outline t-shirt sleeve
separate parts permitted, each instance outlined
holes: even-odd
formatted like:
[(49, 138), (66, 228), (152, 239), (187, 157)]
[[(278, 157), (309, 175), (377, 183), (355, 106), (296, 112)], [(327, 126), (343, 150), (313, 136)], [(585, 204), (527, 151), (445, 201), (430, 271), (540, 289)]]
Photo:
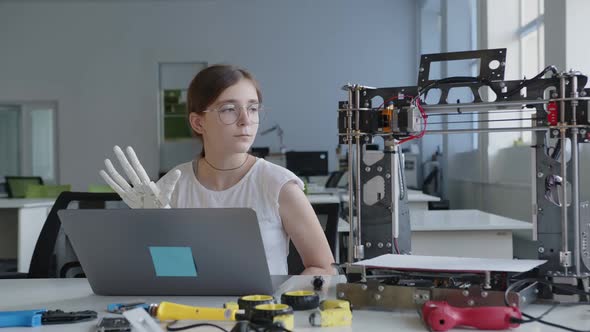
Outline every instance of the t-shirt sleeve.
[(278, 207), (279, 194), (282, 189), (287, 183), (292, 182), (296, 184), (303, 192), (304, 188), (304, 184), (302, 180), (290, 171), (278, 165), (270, 164), (265, 170), (262, 175), (264, 179), (265, 185), (265, 191), (266, 191), (270, 201), (272, 201)]

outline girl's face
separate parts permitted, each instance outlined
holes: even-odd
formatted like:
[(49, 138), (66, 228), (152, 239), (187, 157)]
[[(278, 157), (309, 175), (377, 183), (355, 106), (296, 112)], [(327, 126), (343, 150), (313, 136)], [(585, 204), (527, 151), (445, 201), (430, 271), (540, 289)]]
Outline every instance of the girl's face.
[(204, 113), (191, 113), (189, 118), (191, 126), (197, 133), (201, 134), (206, 145), (206, 152), (212, 150), (218, 153), (244, 153), (248, 151), (253, 143), (258, 129), (259, 117), (263, 116), (258, 111), (258, 97), (256, 89), (252, 82), (248, 79), (241, 79), (240, 81), (224, 90), (213, 104), (212, 103)]

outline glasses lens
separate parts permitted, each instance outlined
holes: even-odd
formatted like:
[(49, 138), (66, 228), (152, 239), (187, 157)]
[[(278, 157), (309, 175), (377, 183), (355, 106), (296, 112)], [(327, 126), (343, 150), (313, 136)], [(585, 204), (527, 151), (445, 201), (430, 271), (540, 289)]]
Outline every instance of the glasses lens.
[(258, 124), (264, 119), (265, 112), (262, 104), (252, 104), (248, 106), (248, 114), (251, 121)]
[(239, 114), (238, 110), (236, 106), (232, 104), (225, 104), (220, 107), (218, 111), (221, 122), (228, 125), (236, 122), (238, 118)]

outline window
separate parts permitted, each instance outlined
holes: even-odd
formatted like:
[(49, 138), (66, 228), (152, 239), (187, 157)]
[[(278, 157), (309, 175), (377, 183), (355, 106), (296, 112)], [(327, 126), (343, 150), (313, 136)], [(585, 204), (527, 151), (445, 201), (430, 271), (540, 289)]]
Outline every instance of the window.
[(20, 119), (20, 107), (13, 105), (0, 106), (0, 176), (9, 175), (20, 175), (20, 162), (19, 149), (20, 139), (19, 135)]
[(194, 63), (159, 63), (159, 79), (160, 107), (163, 116), (162, 127), (162, 134), (164, 141), (168, 141), (191, 138), (191, 130), (187, 123), (187, 89), (193, 77), (201, 70), (207, 66), (207, 63), (198, 62)]
[[(531, 78), (538, 74), (544, 67), (544, 0), (520, 0), (520, 25), (518, 30), (520, 53), (520, 69), (522, 77)], [(533, 125), (530, 119), (534, 116), (534, 112), (524, 112), (520, 125), (524, 127), (529, 127)], [(522, 142), (527, 143), (531, 143), (532, 139), (532, 132), (522, 132), (521, 137)]]
[(190, 127), (187, 120), (187, 93), (188, 87), (191, 81), (196, 74), (208, 65), (204, 62), (185, 62), (183, 63), (160, 63), (158, 68), (159, 78), (159, 105), (160, 133), (159, 137), (160, 153), (160, 163), (159, 172), (163, 173), (168, 171), (180, 163), (185, 162), (193, 158), (201, 149), (201, 145), (199, 141), (193, 137)]
[(20, 103), (0, 104), (0, 178), (7, 175), (26, 176), (41, 176), (46, 183), (57, 183), (57, 176), (56, 137), (55, 122), (57, 105), (53, 102), (22, 102)]
[[(535, 77), (544, 67), (544, 0), (520, 0), (516, 2), (507, 2), (506, 7), (494, 8), (494, 2), (488, 4), (487, 14), (488, 48), (501, 47), (507, 47), (507, 52), (506, 80), (514, 80)], [(532, 140), (532, 132), (528, 131), (520, 132), (490, 133), (489, 150), (491, 154), (504, 148), (519, 144), (530, 144)], [(489, 122), (489, 128), (516, 127), (531, 127), (535, 111), (531, 110), (515, 114), (489, 114), (489, 120), (494, 122)]]

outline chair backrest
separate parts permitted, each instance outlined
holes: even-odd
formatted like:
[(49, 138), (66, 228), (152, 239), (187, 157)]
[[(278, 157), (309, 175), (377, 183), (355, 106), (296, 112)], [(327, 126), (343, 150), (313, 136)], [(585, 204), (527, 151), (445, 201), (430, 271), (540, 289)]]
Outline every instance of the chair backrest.
[(37, 241), (30, 265), (28, 278), (46, 278), (67, 277), (70, 268), (77, 267), (82, 272), (74, 252), (65, 235), (61, 229), (61, 223), (57, 214), (59, 210), (70, 208), (81, 208), (84, 206), (94, 207), (98, 205), (104, 206), (108, 202), (114, 202), (115, 207), (126, 207), (117, 193), (96, 193), (74, 192), (65, 191), (58, 196), (47, 218)]
[[(337, 241), (338, 239), (338, 228), (340, 204), (336, 203), (321, 203), (317, 204), (311, 204), (315, 212), (319, 219), (323, 229), (333, 256), (335, 257)], [(291, 275), (295, 275), (299, 274), (305, 269), (301, 258), (292, 242), (290, 242), (288, 261), (288, 273)]]
[(41, 177), (37, 176), (5, 176), (7, 193), (9, 198), (24, 198), (26, 194), (27, 189), (29, 185), (42, 185), (43, 181)]
[(26, 191), (25, 198), (57, 198), (62, 192), (71, 190), (71, 185), (47, 185), (31, 184), (33, 185), (28, 185)]

